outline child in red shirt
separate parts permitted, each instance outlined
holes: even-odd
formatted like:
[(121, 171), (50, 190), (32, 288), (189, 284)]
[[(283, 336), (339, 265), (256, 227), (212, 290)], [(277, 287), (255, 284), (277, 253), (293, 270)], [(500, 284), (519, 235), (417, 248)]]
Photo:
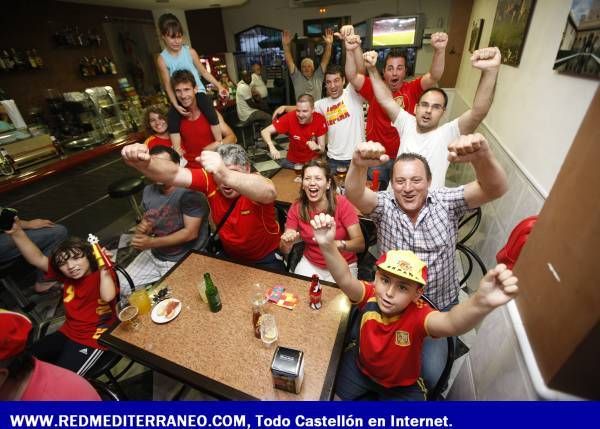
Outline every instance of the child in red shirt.
[(360, 312), (360, 329), (358, 343), (345, 352), (337, 378), (336, 393), (343, 400), (354, 400), (363, 398), (367, 395), (375, 395), (378, 399), (413, 400), (425, 400), (426, 389), (420, 377), (421, 351), (424, 336), (441, 337), (460, 335), (470, 330), (495, 308), (505, 304), (518, 293), (517, 278), (501, 263), (484, 276), (476, 293), (447, 312), (437, 312), (420, 299), (426, 285), (427, 269), (426, 264), (410, 251), (390, 250), (376, 262), (377, 269), (374, 284), (364, 283), (351, 276), (348, 266), (335, 244), (335, 220), (328, 214), (319, 214), (311, 220), (315, 238), (321, 249), (329, 269), (337, 284), (358, 308)]
[(70, 238), (59, 244), (49, 257), (45, 256), (27, 236), (21, 228), (19, 219), (16, 217), (12, 229), (5, 232), (10, 235), (25, 259), (32, 265), (45, 272), (57, 277), (64, 283), (63, 300), (65, 311), (65, 322), (58, 331), (41, 339), (32, 346), (32, 352), (38, 358), (84, 375), (102, 355), (106, 348), (96, 342), (101, 335), (117, 321), (115, 307), (118, 288), (114, 279), (114, 272), (106, 268), (99, 269), (90, 244), (78, 238)]

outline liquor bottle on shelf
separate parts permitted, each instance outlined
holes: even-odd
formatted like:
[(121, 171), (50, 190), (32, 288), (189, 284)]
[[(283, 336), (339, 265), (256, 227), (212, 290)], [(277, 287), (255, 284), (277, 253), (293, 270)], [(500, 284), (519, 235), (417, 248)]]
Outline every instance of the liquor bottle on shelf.
[(14, 62), (6, 50), (3, 50), (2, 57), (7, 71), (9, 71), (13, 70), (15, 65)]
[(27, 50), (26, 53), (27, 58), (28, 62), (30, 68), (34, 69), (38, 68), (37, 62), (33, 56), (30, 50)]
[(31, 51), (36, 63), (38, 68), (43, 68), (44, 64), (43, 59), (40, 57), (35, 48), (33, 48), (32, 51)]
[(112, 60), (107, 57), (107, 58), (109, 62), (110, 69), (110, 73), (113, 75), (115, 75), (117, 74), (117, 70), (116, 65)]
[(18, 70), (23, 70), (27, 68), (25, 61), (19, 53), (13, 48), (11, 48), (11, 51), (12, 59), (15, 65), (14, 68)]

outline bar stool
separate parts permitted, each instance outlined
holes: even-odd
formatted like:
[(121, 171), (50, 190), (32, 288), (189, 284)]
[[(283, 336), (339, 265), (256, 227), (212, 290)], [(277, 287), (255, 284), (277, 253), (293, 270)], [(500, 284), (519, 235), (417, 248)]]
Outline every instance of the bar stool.
[(115, 181), (108, 186), (108, 193), (111, 198), (121, 198), (128, 197), (130, 204), (136, 215), (136, 221), (141, 221), (143, 214), (134, 196), (143, 189), (145, 185), (144, 180), (144, 176), (131, 176)]

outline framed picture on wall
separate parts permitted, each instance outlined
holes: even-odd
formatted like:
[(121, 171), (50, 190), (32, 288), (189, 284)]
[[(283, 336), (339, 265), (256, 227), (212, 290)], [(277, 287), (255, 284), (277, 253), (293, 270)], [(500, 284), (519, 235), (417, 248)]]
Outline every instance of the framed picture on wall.
[(535, 5), (535, 0), (499, 0), (497, 7), (491, 34), (489, 46), (496, 46), (500, 49), (502, 56), (502, 63), (516, 67), (519, 65), (526, 37)]
[(469, 48), (469, 52), (473, 52), (479, 48), (480, 41), (484, 23), (484, 19), (481, 19), (473, 21), (470, 36)]
[(567, 17), (562, 39), (553, 68), (560, 73), (568, 74), (596, 79), (600, 79), (600, 24), (597, 17), (597, 11), (594, 11), (593, 4), (586, 0), (573, 0), (569, 13)]

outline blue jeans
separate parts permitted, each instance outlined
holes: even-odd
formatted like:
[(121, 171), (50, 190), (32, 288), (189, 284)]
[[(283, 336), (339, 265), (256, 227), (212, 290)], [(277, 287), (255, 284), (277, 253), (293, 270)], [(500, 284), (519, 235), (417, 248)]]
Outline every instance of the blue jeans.
[(283, 168), (290, 169), (294, 169), (294, 163), (290, 161), (286, 158), (282, 158), (278, 160), (275, 161)]
[(391, 388), (387, 388), (377, 383), (362, 373), (358, 367), (356, 361), (358, 353), (358, 346), (355, 345), (345, 351), (342, 357), (336, 381), (335, 393), (343, 400), (369, 400), (392, 401), (424, 401), (426, 392), (423, 389), (422, 383), (419, 379), (414, 385)]
[[(447, 338), (436, 338), (426, 337), (423, 343), (422, 354), (421, 356), (422, 360), (421, 375), (428, 389), (431, 390), (437, 383), (443, 371), (446, 364), (448, 353), (448, 342)], [(448, 311), (459, 302), (457, 300), (440, 311), (444, 312)]]
[[(33, 243), (41, 250), (44, 255), (49, 256), (56, 246), (66, 239), (68, 235), (67, 228), (58, 224), (50, 227), (35, 229), (29, 229), (25, 230), (26, 234)], [(5, 263), (17, 259), (21, 254), (19, 250), (14, 243), (11, 237), (3, 232), (0, 236), (0, 263)], [(37, 281), (42, 281), (44, 273), (38, 271), (37, 276)]]
[(349, 168), (349, 167), (351, 160), (338, 160), (327, 157), (327, 162), (332, 174), (336, 175), (336, 171), (337, 167), (344, 167)]
[(383, 190), (387, 189), (388, 184), (390, 180), (392, 166), (395, 160), (396, 159), (391, 159), (385, 163), (375, 167), (369, 167), (368, 169), (367, 176), (369, 180), (373, 180), (373, 171), (379, 170), (379, 190)]
[[(276, 251), (274, 250), (258, 261), (250, 262), (246, 262), (249, 264), (261, 268), (271, 269), (276, 271), (287, 272), (285, 265), (282, 260), (278, 259), (275, 255), (276, 255)], [(233, 259), (223, 251), (221, 255), (230, 259)]]

